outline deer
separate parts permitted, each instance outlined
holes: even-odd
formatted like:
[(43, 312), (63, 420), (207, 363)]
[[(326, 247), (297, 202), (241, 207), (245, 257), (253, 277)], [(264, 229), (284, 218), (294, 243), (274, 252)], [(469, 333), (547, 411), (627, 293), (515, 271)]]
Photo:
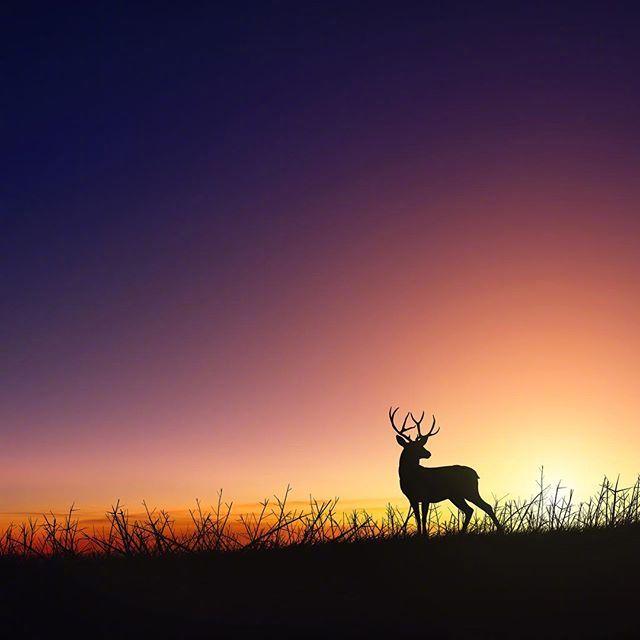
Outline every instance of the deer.
[[(421, 433), (421, 424), (425, 414), (424, 410), (417, 421), (412, 412), (407, 413), (400, 429), (396, 426), (394, 419), (399, 407), (390, 407), (389, 412), (389, 419), (396, 434), (396, 440), (402, 448), (399, 463), (399, 476), (401, 490), (409, 501), (416, 520), (418, 535), (428, 535), (427, 524), (428, 511), (431, 503), (436, 503), (449, 499), (465, 516), (462, 532), (466, 532), (474, 510), (468, 503), (469, 501), (487, 513), (498, 531), (503, 531), (492, 507), (480, 495), (478, 487), (479, 475), (470, 467), (457, 465), (438, 467), (423, 467), (419, 460), (431, 458), (431, 454), (426, 448), (427, 441), (441, 430), (436, 425), (435, 414), (428, 433)], [(406, 433), (417, 428), (417, 436), (414, 440)], [(409, 415), (414, 424), (407, 426)]]

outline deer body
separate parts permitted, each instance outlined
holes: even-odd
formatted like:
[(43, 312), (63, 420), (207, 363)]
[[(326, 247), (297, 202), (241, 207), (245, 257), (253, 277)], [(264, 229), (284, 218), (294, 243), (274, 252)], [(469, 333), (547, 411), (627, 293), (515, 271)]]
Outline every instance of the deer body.
[[(427, 517), (430, 504), (448, 499), (465, 514), (463, 532), (467, 529), (473, 510), (468, 501), (483, 509), (490, 517), (500, 531), (501, 527), (492, 508), (479, 494), (478, 483), (479, 476), (473, 468), (457, 465), (430, 468), (421, 466), (420, 460), (431, 458), (431, 453), (424, 448), (428, 438), (436, 434), (439, 430), (435, 430), (435, 415), (429, 433), (424, 435), (420, 431), (421, 422), (424, 417), (424, 411), (419, 421), (410, 413), (406, 416), (401, 429), (396, 428), (393, 419), (397, 409), (389, 411), (390, 422), (397, 434), (396, 438), (403, 450), (400, 456), (399, 469), (400, 487), (410, 503), (416, 518), (418, 533), (427, 533)], [(417, 427), (418, 437), (413, 441), (405, 432)], [(409, 415), (415, 423), (413, 427), (405, 427)]]
[(399, 467), (399, 473), (401, 490), (409, 500), (427, 501), (431, 503), (436, 503), (453, 497), (473, 495), (478, 489), (478, 475), (472, 468), (459, 465), (427, 468), (420, 465), (415, 466), (408, 460), (403, 464), (402, 458)]

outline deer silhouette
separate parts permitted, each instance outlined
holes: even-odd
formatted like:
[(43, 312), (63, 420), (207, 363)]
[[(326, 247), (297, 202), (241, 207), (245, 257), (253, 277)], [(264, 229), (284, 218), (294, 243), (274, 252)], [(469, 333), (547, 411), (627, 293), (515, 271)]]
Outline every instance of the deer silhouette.
[[(478, 483), (479, 475), (470, 467), (457, 465), (440, 467), (422, 467), (419, 460), (431, 458), (431, 454), (425, 447), (428, 439), (438, 433), (435, 415), (429, 433), (421, 434), (421, 425), (425, 412), (417, 421), (411, 412), (406, 414), (401, 429), (396, 428), (394, 418), (399, 406), (389, 410), (389, 419), (396, 434), (396, 440), (402, 448), (399, 463), (399, 474), (401, 490), (408, 499), (415, 516), (419, 535), (423, 534), (427, 535), (427, 517), (430, 504), (448, 499), (464, 513), (465, 518), (462, 531), (466, 531), (474, 510), (467, 502), (471, 502), (486, 512), (492, 520), (498, 530), (503, 530), (493, 509), (479, 494)], [(417, 437), (413, 441), (407, 432), (417, 428)], [(414, 423), (414, 426), (406, 426), (409, 415)], [(422, 513), (419, 512), (422, 504)]]

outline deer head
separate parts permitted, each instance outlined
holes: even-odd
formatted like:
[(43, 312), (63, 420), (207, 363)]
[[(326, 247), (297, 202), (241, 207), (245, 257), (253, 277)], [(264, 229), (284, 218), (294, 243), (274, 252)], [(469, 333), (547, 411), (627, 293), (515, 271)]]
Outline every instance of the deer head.
[[(428, 439), (439, 432), (439, 426), (436, 430), (436, 420), (434, 414), (432, 424), (428, 433), (422, 435), (421, 428), (421, 423), (425, 415), (424, 410), (421, 416), (417, 421), (411, 412), (407, 413), (405, 417), (401, 429), (397, 428), (394, 421), (395, 415), (399, 407), (394, 408), (392, 406), (389, 410), (389, 417), (392, 427), (396, 433), (396, 439), (398, 443), (405, 451), (405, 455), (408, 455), (417, 460), (431, 458), (431, 453), (425, 447)], [(417, 436), (413, 441), (407, 433), (413, 429), (417, 429)], [(406, 424), (410, 416), (415, 425), (407, 427)]]

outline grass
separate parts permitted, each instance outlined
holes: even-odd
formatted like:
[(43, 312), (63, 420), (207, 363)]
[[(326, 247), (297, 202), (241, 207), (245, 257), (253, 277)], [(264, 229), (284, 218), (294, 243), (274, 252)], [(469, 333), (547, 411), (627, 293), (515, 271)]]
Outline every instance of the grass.
[(306, 509), (289, 508), (289, 490), (280, 499), (265, 500), (257, 513), (239, 516), (222, 498), (209, 510), (198, 505), (191, 511), (191, 527), (177, 527), (168, 513), (146, 508), (144, 518), (132, 519), (118, 503), (108, 513), (108, 527), (84, 530), (71, 509), (65, 518), (48, 517), (8, 528), (2, 535), (0, 559), (0, 615), (3, 630), (19, 637), (49, 637), (56, 626), (72, 637), (241, 637), (272, 635), (279, 637), (410, 637), (639, 637), (640, 559), (640, 480), (627, 487), (604, 479), (595, 495), (585, 502), (574, 502), (572, 491), (546, 486), (542, 474), (538, 494), (529, 500), (500, 502), (496, 508), (507, 533), (497, 536), (485, 518), (474, 519), (469, 535), (458, 535), (460, 520), (442, 508), (431, 512), (431, 535), (428, 541), (415, 535), (413, 522), (406, 512), (391, 507), (378, 519), (364, 512), (341, 513), (338, 500), (311, 501)]
[[(338, 499), (319, 501), (310, 499), (307, 509), (289, 508), (290, 487), (282, 497), (275, 496), (260, 503), (258, 512), (234, 516), (232, 503), (225, 503), (221, 491), (215, 505), (205, 510), (197, 500), (195, 508), (189, 511), (190, 525), (178, 527), (168, 511), (151, 509), (144, 503), (144, 518), (134, 518), (118, 502), (105, 514), (108, 526), (90, 530), (81, 526), (73, 505), (63, 518), (52, 513), (16, 525), (10, 524), (0, 534), (0, 557), (68, 557), (82, 555), (148, 556), (208, 552), (214, 553), (361, 541), (382, 541), (403, 539), (415, 535), (414, 519), (411, 514), (393, 505), (388, 505), (383, 515), (377, 518), (363, 510), (341, 511)], [(541, 469), (538, 493), (529, 500), (499, 500), (493, 505), (506, 534), (536, 533), (558, 531), (583, 531), (632, 525), (640, 523), (640, 476), (630, 487), (623, 487), (605, 477), (596, 494), (586, 501), (575, 502), (573, 491), (568, 491), (559, 484), (553, 487), (547, 486)], [(430, 537), (450, 536), (459, 532), (462, 520), (459, 512), (433, 504), (429, 516)], [(469, 530), (470, 535), (492, 533), (493, 526), (483, 513), (476, 509)]]

